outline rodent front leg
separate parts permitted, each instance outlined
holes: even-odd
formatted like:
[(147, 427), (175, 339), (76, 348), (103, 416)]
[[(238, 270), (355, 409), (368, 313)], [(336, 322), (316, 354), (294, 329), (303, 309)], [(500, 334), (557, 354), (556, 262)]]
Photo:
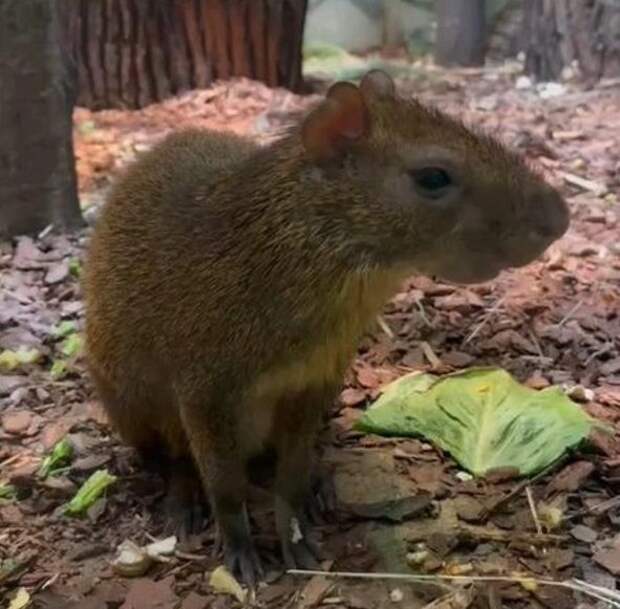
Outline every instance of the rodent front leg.
[(282, 549), (284, 562), (287, 568), (316, 568), (320, 557), (320, 551), (316, 543), (308, 537), (309, 525), (308, 515), (306, 510), (311, 496), (315, 446), (315, 442), (322, 423), (325, 409), (333, 392), (322, 388), (307, 390), (286, 401), (278, 413), (275, 434), (278, 454), (275, 491), (275, 507), (276, 525)]
[(228, 405), (221, 403), (233, 397), (219, 399), (217, 414), (211, 413), (205, 408), (204, 403), (185, 404), (182, 409), (184, 422), (191, 448), (205, 488), (211, 500), (212, 507), (224, 553), (224, 562), (231, 573), (239, 575), (246, 585), (254, 587), (263, 574), (263, 569), (252, 541), (246, 505), (247, 489), (247, 457), (238, 442), (235, 416), (236, 408), (233, 404)]

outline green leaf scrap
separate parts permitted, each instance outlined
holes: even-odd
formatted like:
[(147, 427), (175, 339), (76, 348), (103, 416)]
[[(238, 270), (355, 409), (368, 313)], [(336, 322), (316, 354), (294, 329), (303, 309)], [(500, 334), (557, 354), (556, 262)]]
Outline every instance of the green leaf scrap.
[(73, 447), (71, 443), (67, 438), (64, 438), (55, 444), (50, 454), (46, 457), (44, 459), (39, 469), (38, 474), (41, 478), (44, 478), (67, 465), (70, 461), (73, 455)]
[(557, 387), (537, 391), (521, 385), (506, 371), (496, 368), (474, 368), (439, 378), (426, 374), (413, 373), (393, 382), (377, 401), (355, 425), (358, 430), (384, 435), (423, 436), (451, 455), (463, 467), (477, 476), (484, 476), (490, 471), (509, 467), (517, 470), (524, 476), (532, 475), (551, 465), (568, 450), (580, 444), (594, 428), (602, 428), (602, 424), (589, 416)]
[(82, 270), (82, 266), (79, 258), (74, 258), (69, 259), (69, 268), (70, 274), (77, 278), (79, 278), (81, 274)]
[(77, 327), (75, 321), (69, 320), (64, 320), (52, 329), (52, 333), (55, 338), (59, 339), (64, 338), (75, 332)]
[(52, 365), (50, 369), (50, 375), (53, 380), (59, 380), (63, 378), (67, 374), (68, 370), (67, 363), (63, 360), (55, 360)]
[(8, 484), (0, 484), (0, 499), (12, 499), (17, 496), (17, 492), (16, 488), (12, 485)]
[(106, 468), (95, 472), (86, 480), (72, 499), (65, 507), (65, 513), (71, 515), (81, 515), (89, 509), (103, 493), (105, 489), (117, 480), (116, 476), (110, 475)]
[(0, 557), (0, 586), (5, 581), (14, 576), (19, 570), (24, 568), (24, 564), (10, 557), (3, 560)]
[(82, 337), (79, 333), (75, 332), (76, 333), (69, 334), (63, 342), (62, 345), (61, 350), (64, 355), (68, 357), (74, 357), (81, 351), (82, 347)]
[(0, 370), (7, 371), (11, 371), (23, 365), (35, 364), (42, 359), (43, 355), (39, 350), (35, 348), (29, 349), (25, 347), (19, 347), (16, 351), (7, 349), (0, 352)]

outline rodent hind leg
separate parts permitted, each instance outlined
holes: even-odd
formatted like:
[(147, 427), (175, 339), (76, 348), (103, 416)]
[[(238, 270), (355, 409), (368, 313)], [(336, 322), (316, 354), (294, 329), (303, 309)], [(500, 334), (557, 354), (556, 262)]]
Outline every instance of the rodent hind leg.
[(165, 501), (165, 534), (175, 534), (182, 542), (186, 541), (193, 535), (197, 535), (202, 532), (209, 514), (209, 507), (205, 497), (201, 479), (191, 459), (187, 458), (179, 458), (177, 459), (169, 459), (165, 465), (164, 474), (167, 486)]
[(176, 408), (173, 407), (171, 395), (159, 388), (155, 389), (147, 385), (135, 385), (127, 386), (109, 381), (91, 361), (90, 372), (104, 407), (113, 425), (124, 440), (135, 448), (145, 469), (163, 478), (166, 488), (165, 503), (165, 532), (174, 533), (183, 541), (202, 530), (208, 513), (208, 509), (199, 475), (192, 461), (187, 445), (187, 439)]
[[(246, 504), (248, 486), (247, 473), (247, 456), (239, 445), (235, 415), (238, 409), (231, 396), (223, 396), (219, 399), (217, 415), (212, 414), (203, 402), (207, 392), (199, 392), (200, 398), (182, 401), (181, 413), (192, 453), (205, 489), (209, 496), (218, 531), (219, 541), (224, 553), (224, 561), (228, 569), (250, 587), (254, 587), (263, 576), (263, 569), (252, 540)], [(230, 407), (222, 403), (231, 399)]]
[[(201, 533), (209, 516), (209, 507), (204, 491), (200, 476), (188, 450), (181, 450), (178, 439), (166, 438), (164, 434), (159, 434), (156, 439), (147, 445), (137, 447), (144, 468), (158, 475), (163, 479), (165, 486), (164, 509), (164, 534), (169, 535), (174, 534), (183, 542), (187, 541), (191, 536)], [(187, 440), (184, 433), (185, 443), (187, 449)]]

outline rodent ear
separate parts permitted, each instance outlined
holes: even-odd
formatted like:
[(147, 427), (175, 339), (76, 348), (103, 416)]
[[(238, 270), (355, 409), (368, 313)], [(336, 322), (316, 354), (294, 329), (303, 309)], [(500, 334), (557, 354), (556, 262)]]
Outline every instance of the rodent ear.
[(327, 93), (325, 101), (309, 114), (302, 126), (302, 140), (304, 147), (310, 156), (317, 161), (325, 161), (335, 158), (344, 151), (352, 143), (368, 132), (368, 113), (360, 89), (351, 83), (340, 82), (331, 86)]
[(383, 70), (375, 69), (368, 72), (363, 78), (361, 82), (360, 87), (363, 95), (367, 97), (384, 98), (394, 98), (396, 94), (396, 89), (395, 84), (391, 76)]

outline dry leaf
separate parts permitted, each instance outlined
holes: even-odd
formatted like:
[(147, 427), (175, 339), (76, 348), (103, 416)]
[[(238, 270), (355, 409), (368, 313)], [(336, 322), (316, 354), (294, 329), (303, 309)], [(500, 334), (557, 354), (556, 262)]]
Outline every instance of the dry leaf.
[(11, 602), (8, 607), (8, 609), (24, 609), (30, 604), (31, 600), (30, 595), (25, 588), (20, 588)]
[(244, 603), (247, 597), (247, 593), (229, 571), (223, 566), (218, 566), (212, 573), (209, 579), (209, 584), (216, 592), (230, 595), (237, 599), (240, 603)]

